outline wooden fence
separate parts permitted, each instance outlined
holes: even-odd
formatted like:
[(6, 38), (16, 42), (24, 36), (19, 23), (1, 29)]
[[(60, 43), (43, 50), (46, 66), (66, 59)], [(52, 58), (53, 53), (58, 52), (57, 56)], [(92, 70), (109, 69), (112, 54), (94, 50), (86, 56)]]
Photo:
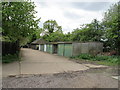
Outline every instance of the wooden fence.
[(19, 46), (19, 42), (15, 41), (17, 42), (12, 43), (14, 42), (2, 42), (2, 55), (10, 54), (14, 54), (20, 50)]

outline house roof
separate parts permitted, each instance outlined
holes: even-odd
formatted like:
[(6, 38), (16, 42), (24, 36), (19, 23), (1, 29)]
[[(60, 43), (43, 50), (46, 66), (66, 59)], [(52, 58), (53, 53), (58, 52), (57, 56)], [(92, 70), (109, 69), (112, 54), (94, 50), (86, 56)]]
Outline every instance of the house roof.
[(102, 43), (100, 42), (48, 42), (41, 38), (39, 39), (38, 39), (32, 42), (31, 44), (36, 44), (34, 45), (43, 44), (66, 44), (79, 43)]
[(59, 44), (72, 44), (74, 42), (56, 42)]
[(43, 44), (48, 43), (46, 41), (40, 38), (41, 39), (37, 39), (30, 44)]

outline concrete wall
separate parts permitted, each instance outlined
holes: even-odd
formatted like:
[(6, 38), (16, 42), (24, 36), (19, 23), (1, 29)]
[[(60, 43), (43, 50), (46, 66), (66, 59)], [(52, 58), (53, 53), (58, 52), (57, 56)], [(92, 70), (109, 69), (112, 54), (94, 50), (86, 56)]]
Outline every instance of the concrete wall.
[(103, 52), (103, 43), (99, 43), (93, 42), (95, 43), (89, 43), (89, 53), (92, 54), (96, 54), (100, 52)]
[(73, 43), (73, 56), (80, 55), (78, 54), (84, 53), (97, 54), (98, 54), (98, 53), (103, 51), (103, 43), (95, 42), (90, 42), (86, 43)]
[(82, 45), (81, 43), (73, 43), (73, 54), (71, 55), (75, 56), (79, 55), (81, 53), (81, 49)]

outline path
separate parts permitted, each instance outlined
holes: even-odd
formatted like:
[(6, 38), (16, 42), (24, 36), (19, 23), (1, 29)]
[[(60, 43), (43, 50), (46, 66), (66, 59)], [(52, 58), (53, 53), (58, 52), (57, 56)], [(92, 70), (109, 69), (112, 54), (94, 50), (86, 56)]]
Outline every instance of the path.
[(15, 62), (10, 64), (7, 64), (3, 65), (3, 76), (13, 75), (26, 74), (45, 74), (50, 73), (48, 74), (57, 73), (71, 71), (77, 71), (90, 69), (84, 65), (73, 62), (68, 60), (68, 58), (63, 57), (47, 53), (36, 50), (24, 48), (22, 48), (21, 51), (22, 60), (19, 64), (19, 62)]

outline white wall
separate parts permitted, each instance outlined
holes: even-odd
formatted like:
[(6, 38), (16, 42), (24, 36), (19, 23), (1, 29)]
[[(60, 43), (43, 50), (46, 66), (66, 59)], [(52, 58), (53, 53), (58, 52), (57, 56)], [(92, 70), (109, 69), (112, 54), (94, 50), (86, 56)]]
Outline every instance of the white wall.
[(46, 44), (44, 44), (44, 52), (46, 52)]
[(39, 51), (40, 49), (40, 44), (39, 46)]

